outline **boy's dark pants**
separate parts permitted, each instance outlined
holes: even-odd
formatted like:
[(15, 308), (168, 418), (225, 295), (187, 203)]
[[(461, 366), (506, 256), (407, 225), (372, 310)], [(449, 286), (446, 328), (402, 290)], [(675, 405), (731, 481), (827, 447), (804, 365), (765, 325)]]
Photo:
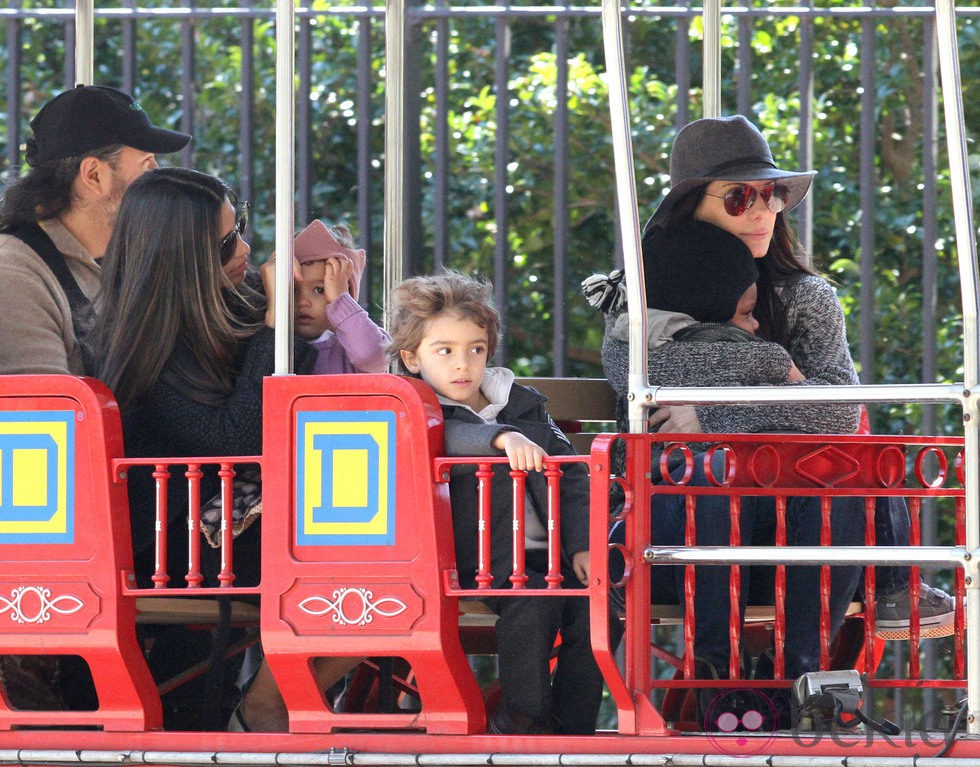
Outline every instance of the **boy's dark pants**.
[[(603, 679), (591, 649), (588, 597), (545, 596), (538, 597), (490, 598), (483, 600), (499, 617), (496, 626), (500, 684), (506, 709), (541, 722), (553, 716), (557, 721), (557, 731), (566, 734), (593, 734), (602, 697)], [(614, 647), (623, 633), (617, 618), (610, 619), (610, 635)], [(553, 681), (550, 672), (550, 659), (559, 632), (561, 637)], [(542, 575), (529, 572), (528, 588), (544, 588), (545, 583)], [(578, 583), (573, 574), (565, 572), (565, 586)]]

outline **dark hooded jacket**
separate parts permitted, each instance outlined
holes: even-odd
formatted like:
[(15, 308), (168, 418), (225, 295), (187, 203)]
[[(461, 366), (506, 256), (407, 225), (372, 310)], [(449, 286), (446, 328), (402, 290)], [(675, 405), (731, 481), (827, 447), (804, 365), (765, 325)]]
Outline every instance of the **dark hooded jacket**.
[[(506, 404), (497, 416), (497, 423), (488, 423), (466, 406), (443, 404), (446, 454), (450, 456), (501, 456), (503, 452), (493, 447), (492, 442), (502, 431), (519, 431), (554, 456), (575, 454), (571, 445), (546, 412), (546, 398), (535, 390), (514, 383)], [(473, 586), (478, 564), (478, 490), (475, 465), (457, 466), (451, 474), (450, 487), (457, 566), (463, 586)], [(564, 464), (561, 482), (561, 544), (566, 586), (578, 584), (569, 567), (572, 554), (589, 549), (589, 481), (586, 467), (581, 464)], [(512, 523), (511, 481), (508, 465), (497, 465), (492, 479), (491, 566), (495, 587), (507, 587), (512, 565)], [(547, 481), (543, 473), (531, 471), (527, 474), (526, 495), (543, 527), (547, 529)], [(529, 567), (527, 588), (545, 588), (544, 573), (533, 572)]]

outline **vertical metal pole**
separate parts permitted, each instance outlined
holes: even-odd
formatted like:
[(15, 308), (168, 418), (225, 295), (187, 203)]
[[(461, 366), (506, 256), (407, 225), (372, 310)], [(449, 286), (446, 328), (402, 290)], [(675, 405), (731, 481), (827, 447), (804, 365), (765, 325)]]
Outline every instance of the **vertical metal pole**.
[(21, 56), (20, 52), (21, 30), (21, 21), (15, 16), (9, 20), (6, 37), (8, 54), (7, 95), (7, 125), (8, 137), (6, 151), (8, 166), (7, 170), (19, 175), (21, 164), (20, 154), (21, 132), (20, 116), (21, 112)]
[[(449, 220), (448, 201), (449, 188), (448, 179), (450, 163), (449, 122), (449, 101), (448, 94), (450, 83), (449, 63), (450, 59), (449, 45), (450, 27), (448, 18), (439, 18), (436, 23), (436, 62), (434, 75), (435, 93), (435, 142), (436, 150), (434, 154), (435, 169), (434, 232), (434, 268), (437, 273), (447, 263), (449, 255), (448, 218)], [(445, 3), (440, 0), (439, 7), (444, 7)]]
[(275, 250), (277, 254), (275, 270), (276, 299), (275, 308), (275, 375), (287, 375), (293, 372), (293, 307), (292, 268), (294, 207), (293, 203), (294, 185), (294, 27), (295, 15), (294, 0), (277, 0), (276, 9), (276, 119), (275, 123), (276, 197), (275, 211), (276, 217)]
[(737, 49), (736, 58), (737, 62), (736, 79), (737, 104), (736, 108), (738, 112), (754, 123), (758, 121), (752, 110), (752, 79), (751, 75), (753, 55), (752, 42), (752, 18), (747, 15), (739, 17), (737, 25)]
[[(255, 83), (254, 30), (255, 18), (250, 14), (242, 19), (240, 28), (241, 56), (240, 74), (241, 92), (239, 99), (239, 192), (244, 200), (254, 200), (253, 182), (254, 174), (254, 121)], [(253, 0), (247, 0), (246, 8), (250, 10), (253, 5)]]
[[(370, 152), (373, 110), (371, 99), (372, 90), (370, 85), (373, 74), (371, 66), (372, 60), (372, 18), (366, 13), (359, 17), (357, 44), (357, 124), (356, 128), (357, 142), (357, 215), (360, 246), (368, 253), (372, 252), (373, 241), (371, 195), (372, 187), (372, 158)], [(375, 304), (369, 299), (376, 294), (373, 268), (367, 267), (360, 288), (362, 301), (369, 306)]]
[(75, 60), (75, 56), (71, 54), (76, 50), (76, 21), (74, 16), (65, 20), (64, 29), (64, 35), (65, 53), (63, 61), (63, 86), (65, 90), (72, 88), (78, 81), (76, 77)]
[(709, 118), (721, 116), (720, 73), (721, 69), (720, 30), (721, 0), (704, 0), (703, 9), (703, 117)]
[[(192, 16), (181, 23), (181, 116), (180, 125), (183, 132), (193, 135), (194, 131), (194, 104), (196, 93), (195, 80), (196, 58), (195, 41), (196, 33), (195, 22)], [(181, 150), (181, 161), (183, 165), (189, 167), (192, 162), (192, 151), (190, 143)]]
[(295, 143), (297, 153), (296, 160), (297, 168), (295, 202), (295, 214), (297, 226), (304, 226), (313, 218), (317, 218), (318, 214), (312, 211), (312, 164), (313, 152), (311, 138), (311, 112), (310, 99), (312, 72), (312, 19), (302, 16), (299, 21), (298, 43), (297, 47), (299, 75), (296, 122), (297, 128), (297, 135)]
[[(812, 15), (808, 14), (802, 17), (800, 24), (800, 60), (798, 86), (800, 102), (798, 166), (803, 169), (813, 169), (814, 147), (813, 107), (814, 101), (813, 68), (813, 55), (814, 40)], [(813, 243), (813, 222), (816, 192), (812, 186), (810, 191), (797, 211), (797, 233), (807, 258), (812, 263)], [(807, 6), (812, 10), (813, 6), (812, 0)]]
[(675, 80), (677, 87), (675, 123), (675, 129), (679, 130), (690, 121), (691, 80), (689, 61), (689, 42), (690, 18), (686, 15), (678, 18), (676, 23), (674, 60)]
[[(936, 248), (937, 226), (938, 131), (937, 66), (936, 39), (934, 18), (926, 17), (923, 21), (922, 89), (923, 141), (922, 173), (924, 182), (922, 210), (922, 367), (920, 380), (927, 383), (937, 381), (937, 285), (938, 261)], [(935, 498), (922, 498), (922, 545), (937, 545), (937, 519)], [(918, 434), (936, 434), (936, 405), (924, 402)], [(923, 673), (926, 678), (934, 678), (937, 667), (936, 643), (926, 641), (923, 648)], [(923, 690), (923, 711), (937, 711), (937, 698), (935, 689), (927, 688)]]
[(861, 65), (860, 80), (862, 89), (860, 124), (860, 202), (861, 210), (860, 233), (860, 257), (859, 262), (861, 278), (860, 294), (860, 333), (859, 337), (860, 383), (869, 384), (875, 381), (874, 360), (875, 333), (874, 273), (875, 168), (874, 163), (877, 128), (875, 117), (875, 51), (876, 18), (867, 15), (861, 22)]
[(94, 0), (76, 0), (75, 5), (75, 83), (94, 84)]
[(402, 182), (403, 178), (404, 138), (401, 129), (404, 117), (404, 79), (405, 0), (386, 0), (385, 23), (385, 59), (386, 77), (385, 100), (384, 247), (385, 267), (383, 305), (385, 309), (385, 323), (387, 327), (389, 299), (393, 289), (402, 279), (403, 271), (402, 257), (404, 246), (403, 213), (404, 193)]
[(509, 225), (508, 208), (509, 114), (509, 58), (511, 34), (510, 19), (499, 15), (495, 25), (495, 56), (494, 60), (495, 80), (494, 84), (496, 129), (494, 145), (494, 214), (496, 229), (494, 248), (494, 298), (500, 317), (500, 338), (496, 358), (498, 364), (507, 365), (509, 358), (509, 328), (511, 319), (507, 311), (507, 282), (510, 253), (508, 236)]
[[(973, 227), (972, 193), (970, 182), (956, 31), (955, 3), (951, 0), (937, 0), (935, 8), (941, 82), (950, 171), (950, 181), (963, 310), (964, 388), (968, 395), (964, 406), (965, 512), (966, 551), (972, 555), (966, 575), (967, 623), (975, 627), (980, 625), (980, 587), (976, 557), (980, 544), (980, 472), (978, 429), (980, 425), (980, 392), (978, 388), (978, 369), (980, 365), (978, 346), (980, 307), (976, 242)], [(975, 637), (971, 637), (967, 647), (967, 698), (968, 704), (967, 731), (972, 735), (980, 734), (980, 647)]]
[(403, 137), (400, 184), (404, 188), (402, 223), (404, 234), (402, 259), (407, 277), (424, 273), (423, 256), (425, 252), (423, 221), (422, 171), (421, 148), (422, 74), (423, 66), (422, 45), (428, 41), (424, 39), (424, 28), (419, 15), (412, 12), (418, 8), (420, 0), (408, 0), (405, 9), (402, 69), (403, 73), (402, 118), (399, 129)]
[[(122, 23), (123, 52), (122, 71), (122, 89), (128, 93), (132, 94), (134, 89), (136, 62), (136, 43), (137, 27), (134, 15), (128, 15)], [(123, 6), (131, 11), (136, 10), (136, 0), (126, 0)]]
[(567, 323), (566, 300), (568, 264), (567, 244), (569, 223), (568, 208), (568, 80), (569, 76), (568, 55), (568, 42), (569, 21), (567, 16), (561, 16), (555, 24), (556, 70), (556, 96), (554, 138), (554, 182), (553, 186), (554, 232), (554, 256), (552, 353), (553, 365), (552, 376), (561, 377), (566, 376), (566, 327)]
[(646, 349), (647, 325), (643, 290), (644, 280), (640, 244), (640, 232), (630, 126), (630, 118), (623, 46), (621, 9), (618, 0), (602, 0), (602, 24), (605, 59), (608, 83), (616, 182), (616, 191), (623, 250), (629, 317), (629, 391), (628, 402), (630, 431), (636, 433), (645, 431), (644, 408), (632, 393), (647, 386), (647, 368)]

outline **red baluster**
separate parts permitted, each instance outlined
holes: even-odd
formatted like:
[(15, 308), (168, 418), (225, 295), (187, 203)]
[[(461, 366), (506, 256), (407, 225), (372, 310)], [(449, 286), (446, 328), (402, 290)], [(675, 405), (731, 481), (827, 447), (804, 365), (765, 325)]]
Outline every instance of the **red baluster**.
[(170, 579), (167, 572), (168, 500), (168, 481), (171, 475), (166, 464), (156, 464), (152, 475), (155, 481), (155, 495), (156, 499), (155, 520), (155, 569), (152, 578), (155, 588), (165, 588)]
[[(685, 565), (685, 604), (684, 645), (686, 649), (684, 656), (684, 676), (689, 679), (694, 678), (694, 654), (693, 650), (695, 635), (695, 599), (696, 577), (694, 565)], [(685, 497), (686, 510), (685, 545), (691, 547), (696, 546), (695, 513), (697, 496), (689, 495)]]
[[(954, 642), (953, 675), (955, 679), (965, 679), (964, 635), (965, 631), (964, 597), (965, 593), (965, 577), (964, 570), (960, 567), (956, 567), (954, 573), (955, 591)], [(955, 500), (955, 545), (960, 546), (965, 546), (965, 498), (960, 497)]]
[[(730, 653), (729, 664), (729, 679), (735, 679), (740, 678), (740, 642), (742, 621), (741, 617), (740, 594), (741, 585), (740, 566), (736, 564), (730, 567), (730, 601), (729, 624)], [(730, 499), (730, 546), (737, 547), (741, 545), (740, 524), (740, 498), (733, 495)]]
[(200, 569), (200, 481), (203, 475), (200, 469), (200, 464), (189, 464), (185, 475), (188, 481), (188, 515), (187, 519), (188, 551), (188, 571), (185, 579), (189, 588), (199, 587), (204, 579)]
[(221, 548), (220, 552), (221, 568), (218, 577), (219, 582), (222, 587), (230, 587), (235, 579), (233, 568), (233, 524), (234, 488), (233, 481), (235, 473), (232, 463), (221, 463), (218, 474), (221, 481), (222, 513), (221, 532)]
[[(774, 594), (775, 598), (775, 615), (773, 632), (774, 650), (774, 679), (780, 679), (785, 676), (785, 661), (784, 656), (785, 634), (786, 565), (776, 565)], [(786, 496), (777, 496), (775, 500), (776, 522), (775, 545), (782, 547), (787, 546), (786, 519)]]
[[(864, 651), (865, 657), (864, 668), (868, 673), (873, 675), (876, 665), (875, 661), (876, 625), (876, 569), (872, 567), (865, 567), (865, 646)], [(876, 546), (875, 514), (876, 497), (866, 497), (865, 502), (865, 544), (871, 546)]]
[(548, 484), (548, 512), (547, 516), (548, 538), (548, 572), (545, 578), (548, 588), (556, 589), (560, 588), (564, 578), (561, 573), (561, 539), (560, 530), (561, 524), (560, 483), (562, 472), (559, 464), (547, 463), (544, 473)]
[(493, 475), (490, 464), (480, 463), (475, 474), (478, 480), (478, 494), (479, 498), (478, 519), (478, 567), (476, 581), (478, 589), (489, 589), (493, 580), (490, 569), (491, 548), (490, 544), (491, 522), (491, 480)]
[[(820, 620), (819, 627), (821, 652), (819, 669), (828, 670), (830, 666), (830, 606), (831, 574), (829, 565), (822, 565), (820, 572)], [(831, 511), (832, 505), (832, 498), (824, 495), (821, 499), (821, 547), (832, 547)]]
[(526, 472), (513, 469), (510, 473), (512, 481), (512, 573), (509, 579), (515, 589), (523, 589), (528, 579), (526, 572), (525, 524), (526, 506)]
[[(909, 675), (911, 679), (917, 679), (921, 676), (920, 668), (919, 649), (921, 630), (921, 619), (919, 602), (921, 591), (921, 572), (919, 566), (912, 566), (910, 570), (910, 603), (909, 662)], [(920, 522), (921, 498), (909, 498), (910, 528), (910, 546), (921, 546), (921, 526)]]

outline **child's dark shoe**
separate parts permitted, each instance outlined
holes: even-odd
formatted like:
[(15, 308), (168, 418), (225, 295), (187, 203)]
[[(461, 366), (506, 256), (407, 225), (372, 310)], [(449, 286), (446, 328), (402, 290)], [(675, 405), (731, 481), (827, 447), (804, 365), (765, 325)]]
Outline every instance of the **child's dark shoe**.
[(546, 719), (535, 719), (526, 715), (508, 711), (502, 704), (488, 721), (487, 730), (489, 734), (504, 735), (526, 735), (553, 734), (555, 730), (554, 722), (550, 717)]

